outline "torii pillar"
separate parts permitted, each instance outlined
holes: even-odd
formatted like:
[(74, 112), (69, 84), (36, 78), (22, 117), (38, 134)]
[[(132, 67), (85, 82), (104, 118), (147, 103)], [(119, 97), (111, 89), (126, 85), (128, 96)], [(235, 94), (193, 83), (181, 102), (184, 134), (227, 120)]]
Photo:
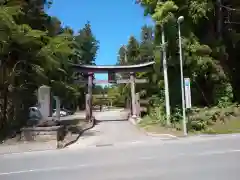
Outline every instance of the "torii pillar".
[(141, 116), (141, 112), (140, 101), (140, 97), (139, 93), (136, 93), (135, 100), (136, 98), (136, 109), (137, 109), (136, 113), (137, 117), (140, 117)]
[(90, 72), (88, 74), (88, 94), (86, 96), (86, 120), (88, 120), (90, 122), (92, 119), (92, 94), (93, 78), (93, 74), (94, 73)]
[(132, 118), (137, 118), (137, 114), (136, 101), (135, 85), (135, 73), (133, 72), (130, 73), (131, 88), (131, 97), (132, 97), (131, 99), (132, 103), (131, 101), (132, 107)]

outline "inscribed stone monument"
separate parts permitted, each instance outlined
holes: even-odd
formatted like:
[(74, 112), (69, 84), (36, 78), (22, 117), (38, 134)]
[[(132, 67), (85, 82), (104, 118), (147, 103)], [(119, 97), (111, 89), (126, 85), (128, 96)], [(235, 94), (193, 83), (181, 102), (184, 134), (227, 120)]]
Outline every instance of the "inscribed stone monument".
[(50, 87), (44, 85), (44, 86), (39, 87), (38, 92), (38, 97), (39, 109), (42, 115), (43, 119), (44, 119), (50, 116), (51, 114), (50, 109), (51, 111), (50, 104), (51, 104), (50, 101), (51, 101), (50, 94)]

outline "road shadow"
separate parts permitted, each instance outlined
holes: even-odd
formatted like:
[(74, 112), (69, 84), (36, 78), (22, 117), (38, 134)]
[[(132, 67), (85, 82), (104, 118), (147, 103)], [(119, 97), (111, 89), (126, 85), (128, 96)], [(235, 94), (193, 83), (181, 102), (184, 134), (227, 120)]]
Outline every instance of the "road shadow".
[[(84, 126), (71, 126), (67, 127), (66, 131), (71, 134), (77, 134), (77, 137), (72, 140), (69, 140), (71, 141), (65, 143), (63, 146), (63, 148), (64, 148), (77, 142), (79, 139), (83, 134), (84, 133), (89, 130), (93, 128), (96, 124), (95, 120), (90, 123), (88, 123)], [(93, 132), (92, 135), (94, 135)], [(88, 134), (90, 134), (89, 132)]]

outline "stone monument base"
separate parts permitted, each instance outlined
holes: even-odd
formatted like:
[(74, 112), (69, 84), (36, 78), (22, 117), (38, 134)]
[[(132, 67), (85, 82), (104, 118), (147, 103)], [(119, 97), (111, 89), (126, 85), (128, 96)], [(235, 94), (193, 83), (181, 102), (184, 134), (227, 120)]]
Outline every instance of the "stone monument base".
[(23, 141), (35, 141), (40, 142), (52, 140), (56, 140), (56, 148), (59, 148), (59, 144), (63, 141), (66, 133), (64, 126), (53, 126), (49, 127), (26, 127), (21, 129), (21, 133), (20, 140)]

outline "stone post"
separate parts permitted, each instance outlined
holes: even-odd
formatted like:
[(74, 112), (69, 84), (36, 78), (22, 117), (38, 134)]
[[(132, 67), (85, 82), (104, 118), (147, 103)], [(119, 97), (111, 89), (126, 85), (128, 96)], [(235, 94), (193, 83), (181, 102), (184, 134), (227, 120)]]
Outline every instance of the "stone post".
[(137, 117), (140, 117), (141, 114), (140, 109), (140, 98), (139, 93), (136, 93), (136, 97), (135, 95), (136, 99), (136, 113)]
[(56, 104), (56, 118), (59, 122), (60, 120), (60, 100), (58, 96), (54, 96), (54, 97)]
[(132, 99), (131, 97), (132, 103), (131, 101), (132, 107), (132, 118), (136, 118), (137, 117), (136, 112), (136, 104), (135, 89), (135, 73), (131, 72), (130, 74), (131, 88), (131, 95)]
[(79, 112), (80, 110), (78, 103), (77, 106), (76, 112)]

